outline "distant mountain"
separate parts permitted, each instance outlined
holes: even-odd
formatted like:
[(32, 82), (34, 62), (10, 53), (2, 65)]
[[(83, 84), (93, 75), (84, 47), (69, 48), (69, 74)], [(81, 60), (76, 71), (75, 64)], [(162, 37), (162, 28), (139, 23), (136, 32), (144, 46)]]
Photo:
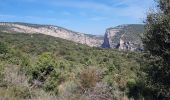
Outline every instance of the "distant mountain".
[(141, 37), (144, 32), (144, 25), (140, 24), (130, 24), (126, 25), (121, 25), (116, 27), (110, 28), (107, 29), (104, 37), (104, 41), (102, 45), (103, 48), (117, 48), (122, 50), (123, 48), (123, 50), (138, 51), (143, 49), (141, 38)]
[(58, 26), (50, 25), (46, 25), (34, 24), (15, 22), (0, 22), (0, 31), (10, 33), (17, 33), (36, 34), (43, 34), (51, 36), (57, 37), (68, 40), (78, 43), (85, 44), (92, 47), (112, 48), (114, 48), (133, 51), (142, 50), (142, 44), (141, 37), (144, 32), (144, 25), (140, 24), (134, 24), (120, 25), (116, 27), (113, 27), (106, 29), (106, 32), (104, 36), (105, 37), (101, 36), (93, 35), (81, 33), (70, 30)]
[(27, 23), (13, 22), (14, 23), (6, 22), (0, 22), (0, 29), (2, 32), (15, 33), (19, 33), (36, 34), (43, 34), (52, 36), (57, 37), (68, 40), (79, 43), (88, 45), (89, 46), (94, 47), (92, 46), (96, 47), (100, 47), (103, 41), (103, 37), (94, 35), (90, 35), (77, 32), (72, 31), (58, 26), (50, 25), (31, 24)]

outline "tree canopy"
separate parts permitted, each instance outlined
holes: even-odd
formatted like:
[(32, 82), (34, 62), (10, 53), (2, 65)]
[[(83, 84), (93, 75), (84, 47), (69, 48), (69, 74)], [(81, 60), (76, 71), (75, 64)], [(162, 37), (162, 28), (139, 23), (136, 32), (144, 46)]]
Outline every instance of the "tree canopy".
[(154, 89), (155, 89), (162, 95), (166, 97), (170, 97), (170, 56), (170, 0), (159, 0), (157, 1), (158, 5), (157, 8), (159, 9), (155, 12), (149, 13), (147, 17), (146, 22), (145, 29), (146, 27), (146, 32), (144, 35), (143, 41), (145, 50), (148, 51), (148, 52), (150, 56), (148, 70), (146, 71), (148, 76), (148, 82), (151, 83), (150, 86), (151, 87)]

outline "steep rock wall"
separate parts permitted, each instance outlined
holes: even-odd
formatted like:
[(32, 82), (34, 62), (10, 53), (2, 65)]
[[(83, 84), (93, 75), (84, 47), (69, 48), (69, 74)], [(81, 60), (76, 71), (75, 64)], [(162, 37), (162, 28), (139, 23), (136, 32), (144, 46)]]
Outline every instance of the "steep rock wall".
[(104, 37), (104, 41), (102, 45), (103, 48), (116, 48), (122, 50), (139, 51), (143, 50), (142, 41), (141, 42), (141, 37), (144, 32), (144, 26), (139, 24), (130, 24), (128, 25), (121, 25), (113, 28), (109, 28), (107, 29)]
[(102, 37), (98, 36), (94, 36), (76, 32), (60, 27), (51, 25), (42, 25), (34, 24), (18, 23), (5, 23), (1, 22), (0, 25), (2, 31), (7, 32), (23, 33), (34, 34), (43, 34), (52, 36), (57, 37), (68, 40), (83, 44), (85, 44), (89, 46), (100, 47), (103, 41)]

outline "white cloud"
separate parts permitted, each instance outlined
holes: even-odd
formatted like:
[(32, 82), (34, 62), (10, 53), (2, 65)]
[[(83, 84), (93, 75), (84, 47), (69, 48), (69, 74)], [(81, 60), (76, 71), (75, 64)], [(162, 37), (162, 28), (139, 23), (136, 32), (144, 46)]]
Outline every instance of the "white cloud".
[[(107, 16), (111, 16), (113, 15), (118, 16), (122, 16), (136, 18), (141, 18), (145, 17), (145, 14), (149, 8), (149, 6), (151, 6), (153, 2), (152, 0), (141, 0), (143, 1), (137, 0), (116, 0), (116, 1), (114, 0), (110, 1), (110, 5), (109, 5), (105, 3), (100, 3), (96, 1), (97, 2), (87, 1), (67, 1), (65, 0), (63, 1), (58, 0), (56, 1), (49, 2), (50, 4), (51, 5), (59, 7), (64, 7), (75, 8), (80, 10), (81, 9), (89, 10), (89, 12), (91, 11), (95, 11), (100, 14)], [(99, 18), (93, 18), (96, 19), (101, 19)], [(121, 5), (122, 5), (122, 7), (118, 7)]]
[(37, 20), (35, 19), (40, 20), (51, 20), (56, 21), (58, 19), (54, 18), (46, 18), (34, 16), (20, 16), (10, 15), (0, 14), (0, 18), (5, 19), (13, 19), (11, 18), (20, 19), (32, 19)]
[[(141, 18), (145, 17), (146, 13), (149, 8), (149, 7), (153, 7), (153, 0), (114, 0), (106, 1), (106, 3), (97, 2), (97, 0), (96, 1), (84, 0), (50, 0), (49, 1), (43, 0), (19, 0), (17, 1), (28, 2), (37, 2), (52, 6), (57, 7), (63, 7), (74, 8), (80, 10), (82, 9), (91, 12), (91, 11), (95, 11), (95, 12), (103, 15), (104, 16), (122, 16), (136, 18)], [(60, 13), (66, 16), (69, 16), (73, 14), (65, 10), (65, 12)], [(85, 12), (83, 13), (79, 12), (80, 16), (90, 16), (87, 14), (85, 14), (89, 12)], [(54, 11), (49, 11), (50, 14), (54, 13)], [(100, 18), (92, 18), (95, 19), (102, 19)]]
[(85, 9), (96, 10), (108, 10), (113, 9), (111, 7), (104, 4), (94, 2), (84, 1), (75, 1), (77, 2), (73, 1), (60, 1), (54, 2), (55, 1), (49, 3), (56, 6), (68, 7), (75, 8)]

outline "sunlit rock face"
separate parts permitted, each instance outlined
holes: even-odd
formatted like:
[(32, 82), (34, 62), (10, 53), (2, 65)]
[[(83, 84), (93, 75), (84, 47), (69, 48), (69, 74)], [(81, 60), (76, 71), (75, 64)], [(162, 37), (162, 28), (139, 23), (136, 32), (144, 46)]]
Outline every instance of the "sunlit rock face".
[(139, 24), (130, 24), (128, 25), (121, 25), (116, 27), (110, 28), (107, 29), (104, 37), (104, 41), (102, 45), (103, 48), (116, 48), (122, 50), (139, 51), (143, 50), (142, 42), (141, 39), (142, 35), (144, 32), (144, 26)]
[(120, 25), (120, 26), (108, 28), (105, 33), (104, 37), (102, 36), (92, 35), (76, 32), (60, 27), (59, 26), (49, 25), (30, 24), (26, 23), (18, 23), (0, 22), (0, 31), (14, 33), (36, 34), (43, 34), (52, 36), (57, 37), (68, 40), (78, 43), (85, 44), (92, 47), (112, 48), (116, 48), (120, 50), (140, 51), (143, 50), (142, 44), (141, 37), (144, 32), (144, 26), (139, 24)]
[(52, 36), (57, 37), (68, 40), (79, 43), (89, 45), (87, 46), (96, 47), (100, 47), (103, 42), (103, 37), (101, 36), (90, 35), (77, 32), (72, 31), (61, 27), (50, 25), (40, 25), (36, 24), (20, 23), (15, 23), (1, 22), (0, 25), (0, 30), (4, 32), (19, 33), (36, 34), (43, 34)]

